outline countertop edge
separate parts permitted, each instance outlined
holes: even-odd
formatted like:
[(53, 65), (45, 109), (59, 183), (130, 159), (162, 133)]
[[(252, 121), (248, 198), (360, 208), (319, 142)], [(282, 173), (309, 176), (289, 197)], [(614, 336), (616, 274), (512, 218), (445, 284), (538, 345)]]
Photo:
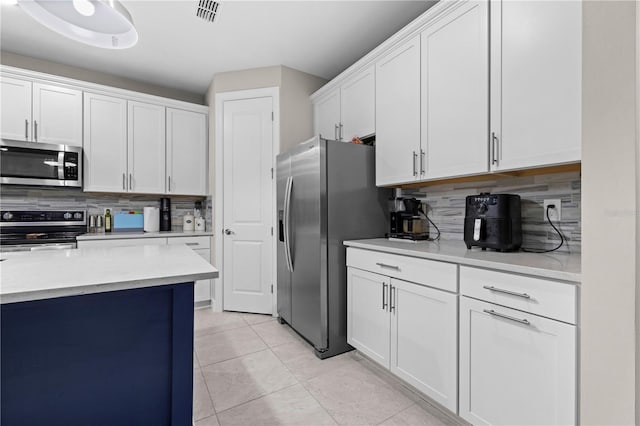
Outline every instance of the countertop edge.
[(219, 277), (219, 272), (216, 270), (212, 272), (206, 272), (178, 275), (166, 277), (131, 280), (117, 282), (96, 284), (90, 284), (76, 287), (28, 291), (30, 292), (18, 292), (0, 295), (0, 304), (4, 304), (33, 301), (47, 299), (81, 295), (85, 295), (132, 289), (156, 287), (166, 285), (194, 282), (198, 280), (213, 279)]
[(554, 270), (520, 265), (488, 260), (473, 259), (452, 255), (437, 253), (432, 253), (408, 249), (402, 249), (395, 247), (387, 247), (377, 244), (365, 241), (350, 240), (343, 242), (344, 246), (402, 255), (459, 264), (465, 266), (478, 267), (508, 272), (535, 276), (538, 277), (570, 282), (579, 285), (581, 282), (581, 274), (577, 273)]
[(154, 238), (164, 238), (187, 237), (209, 237), (213, 236), (213, 232), (209, 231), (163, 231), (161, 232), (125, 232), (103, 233), (88, 233), (76, 237), (77, 242), (78, 241), (109, 240), (120, 239), (131, 239)]

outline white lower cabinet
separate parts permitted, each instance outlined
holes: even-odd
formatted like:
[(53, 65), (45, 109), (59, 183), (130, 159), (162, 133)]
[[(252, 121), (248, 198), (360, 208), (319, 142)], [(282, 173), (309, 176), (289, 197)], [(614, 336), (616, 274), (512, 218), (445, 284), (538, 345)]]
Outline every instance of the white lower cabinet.
[(460, 266), (460, 396), (459, 415), (475, 425), (566, 425), (576, 424), (577, 373), (576, 330), (577, 287), (572, 284), (522, 275)]
[[(210, 237), (200, 236), (193, 237), (178, 237), (168, 238), (168, 244), (185, 244), (209, 263), (211, 262), (210, 241)], [(212, 297), (212, 280), (209, 279), (205, 280), (199, 280), (194, 283), (194, 299), (195, 303), (202, 302), (209, 302)]]
[(452, 411), (456, 413), (457, 405), (457, 338), (458, 296), (447, 292), (391, 278), (390, 294), (391, 324), (391, 372), (395, 374), (422, 392)]
[[(150, 237), (140, 238), (122, 238), (91, 240), (82, 240), (78, 241), (78, 248), (95, 247), (123, 247), (128, 246), (185, 244), (209, 263), (211, 262), (210, 241), (210, 237), (206, 236), (195, 236), (193, 237), (179, 237), (157, 238)], [(194, 282), (194, 303), (209, 302), (212, 297), (211, 289), (212, 285), (211, 280), (199, 280)]]
[(355, 268), (347, 267), (347, 335), (348, 343), (370, 358), (436, 401), (456, 413), (457, 406), (457, 295), (443, 291)]
[(388, 291), (391, 278), (354, 268), (347, 267), (347, 337), (348, 343), (370, 358), (386, 368), (390, 368), (390, 322), (388, 306)]

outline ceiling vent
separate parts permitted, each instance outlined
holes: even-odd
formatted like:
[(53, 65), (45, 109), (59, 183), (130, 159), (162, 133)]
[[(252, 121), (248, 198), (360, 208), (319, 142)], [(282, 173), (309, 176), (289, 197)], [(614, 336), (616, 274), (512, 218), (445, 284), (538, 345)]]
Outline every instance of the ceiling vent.
[(211, 0), (200, 0), (197, 9), (197, 16), (209, 22), (214, 22), (219, 10), (220, 6), (220, 2)]

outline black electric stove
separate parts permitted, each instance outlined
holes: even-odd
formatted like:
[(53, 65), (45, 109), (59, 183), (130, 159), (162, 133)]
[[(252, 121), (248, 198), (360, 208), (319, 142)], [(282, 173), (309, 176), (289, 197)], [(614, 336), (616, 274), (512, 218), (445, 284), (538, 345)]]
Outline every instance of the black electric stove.
[(76, 248), (76, 236), (86, 233), (87, 224), (86, 217), (86, 210), (55, 210), (27, 211), (23, 210), (7, 211), (2, 210), (0, 214), (0, 251), (4, 252), (17, 251), (30, 251), (50, 249), (61, 249)]

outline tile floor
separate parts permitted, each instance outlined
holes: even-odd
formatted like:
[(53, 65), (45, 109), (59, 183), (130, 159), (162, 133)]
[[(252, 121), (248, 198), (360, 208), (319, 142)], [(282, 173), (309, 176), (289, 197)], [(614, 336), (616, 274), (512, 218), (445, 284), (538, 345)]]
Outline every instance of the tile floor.
[(432, 425), (456, 424), (456, 420), (423, 399), (354, 351), (324, 360), (316, 358), (311, 347), (286, 325), (281, 325), (270, 316), (226, 312), (217, 314), (207, 308), (195, 310), (194, 401), (195, 426), (230, 425)]

